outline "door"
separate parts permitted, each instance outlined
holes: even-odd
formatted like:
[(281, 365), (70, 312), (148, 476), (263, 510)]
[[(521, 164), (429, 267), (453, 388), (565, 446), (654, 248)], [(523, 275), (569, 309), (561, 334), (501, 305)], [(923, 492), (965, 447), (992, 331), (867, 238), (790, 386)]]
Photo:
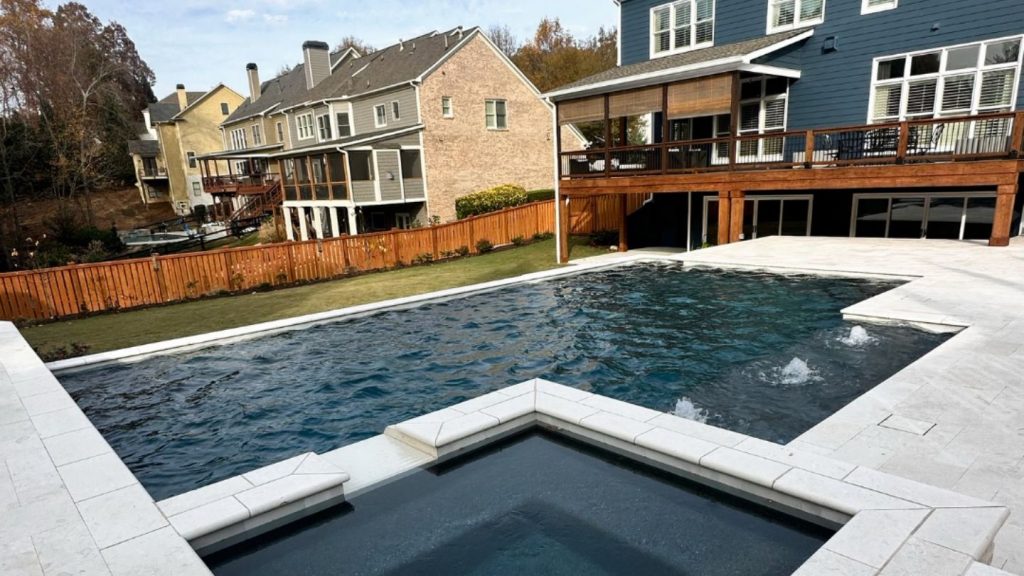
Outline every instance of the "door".
[(892, 201), (889, 226), (889, 238), (914, 238), (919, 239), (925, 236), (926, 223), (927, 199), (923, 197), (895, 197)]

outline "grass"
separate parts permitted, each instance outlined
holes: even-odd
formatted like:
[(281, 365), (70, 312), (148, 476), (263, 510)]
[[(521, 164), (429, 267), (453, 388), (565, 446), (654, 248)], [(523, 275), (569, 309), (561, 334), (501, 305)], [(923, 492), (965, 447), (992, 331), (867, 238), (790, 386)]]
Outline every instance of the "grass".
[[(23, 327), (21, 333), (44, 359), (95, 353), (292, 317), (496, 280), (554, 268), (555, 241), (548, 240), (480, 256), (267, 292), (232, 296)], [(578, 258), (602, 254), (606, 251), (588, 245), (582, 240), (574, 240), (571, 256)]]

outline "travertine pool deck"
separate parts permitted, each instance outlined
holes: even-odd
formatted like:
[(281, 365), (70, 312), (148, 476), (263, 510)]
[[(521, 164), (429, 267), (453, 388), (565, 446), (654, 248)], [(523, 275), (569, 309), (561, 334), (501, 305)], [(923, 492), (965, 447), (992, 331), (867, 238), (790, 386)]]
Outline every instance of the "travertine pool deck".
[(994, 249), (978, 244), (944, 241), (802, 238), (770, 238), (700, 251), (679, 257), (687, 263), (838, 273), (860, 273), (918, 277), (896, 289), (851, 307), (843, 312), (856, 317), (966, 326), (966, 330), (792, 442), (791, 446), (1002, 504), (1012, 509), (1010, 518), (997, 537), (993, 566), (1015, 573), (1024, 573), (1024, 242), (1016, 238), (1009, 248)]
[[(895, 276), (914, 279), (897, 289), (845, 310), (851, 318), (968, 327), (962, 333), (789, 444), (795, 452), (827, 456), (843, 465), (874, 469), (1008, 507), (1012, 513), (995, 540), (993, 567), (1024, 574), (1024, 242), (1003, 250), (956, 242), (841, 239), (771, 238), (685, 254), (635, 252), (592, 259), (579, 269), (650, 257), (677, 259), (690, 264), (763, 268), (782, 271)], [(10, 324), (0, 323), (0, 574), (210, 574), (180, 532), (214, 528), (163, 501), (158, 507)], [(250, 473), (247, 486), (234, 487), (220, 516), (245, 521), (281, 493), (263, 486), (280, 481), (301, 496), (306, 486), (354, 494), (374, 480), (364, 475), (356, 449), (343, 448), (327, 455), (302, 455), (284, 478), (261, 471)], [(889, 566), (889, 573), (963, 574), (956, 562), (932, 564), (935, 559), (956, 552), (922, 536), (930, 543), (906, 554), (921, 553), (923, 562)], [(245, 338), (261, 330), (243, 330), (106, 355), (97, 361), (112, 361), (179, 348), (205, 345), (220, 338)], [(981, 576), (992, 570), (975, 563), (968, 573)], [(306, 325), (334, 318), (331, 313), (307, 319)], [(416, 305), (417, 297), (393, 305)], [(267, 325), (266, 330), (289, 329), (283, 325)], [(538, 280), (552, 275), (539, 273), (526, 280)], [(451, 298), (473, 289), (451, 290)], [(387, 436), (373, 441), (392, 445)]]

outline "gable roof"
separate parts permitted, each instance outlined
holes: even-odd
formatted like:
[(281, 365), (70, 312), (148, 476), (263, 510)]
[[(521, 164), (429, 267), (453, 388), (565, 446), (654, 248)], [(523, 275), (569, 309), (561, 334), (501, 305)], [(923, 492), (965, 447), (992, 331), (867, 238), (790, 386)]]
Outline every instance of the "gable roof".
[(286, 101), (299, 98), (306, 90), (304, 64), (298, 64), (289, 71), (263, 83), (261, 87), (261, 95), (254, 103), (249, 96), (222, 124), (229, 124), (237, 122), (263, 114), (278, 107)]
[[(150, 114), (150, 120), (152, 124), (168, 122), (181, 112), (178, 99), (177, 92), (175, 91), (157, 102), (150, 104), (147, 108)], [(185, 93), (187, 102), (190, 105), (204, 96), (207, 92), (189, 91)]]
[(705, 75), (713, 66), (740, 68), (736, 65), (751, 64), (754, 59), (806, 39), (813, 35), (813, 29), (804, 28), (769, 35), (735, 43), (716, 46), (653, 59), (625, 66), (619, 66), (552, 90), (545, 96), (555, 99), (620, 90), (626, 87), (637, 87), (665, 82), (667, 77), (692, 72), (691, 77)]
[(189, 98), (187, 107), (179, 112), (174, 117), (174, 119), (178, 119), (205, 100), (221, 90), (226, 90), (235, 94), (236, 96), (240, 97), (242, 96), (223, 83), (220, 83), (212, 89), (195, 99)]

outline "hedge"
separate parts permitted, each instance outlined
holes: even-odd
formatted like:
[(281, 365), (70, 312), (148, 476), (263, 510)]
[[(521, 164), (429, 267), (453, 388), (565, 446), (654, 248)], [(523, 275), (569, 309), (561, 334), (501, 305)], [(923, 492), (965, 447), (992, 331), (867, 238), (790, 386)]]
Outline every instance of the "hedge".
[(507, 184), (469, 195), (456, 200), (456, 210), (458, 219), (494, 212), (507, 208), (528, 204), (529, 200), (526, 190), (520, 186)]
[(555, 189), (540, 189), (527, 192), (528, 202), (534, 202), (553, 200), (555, 197)]

